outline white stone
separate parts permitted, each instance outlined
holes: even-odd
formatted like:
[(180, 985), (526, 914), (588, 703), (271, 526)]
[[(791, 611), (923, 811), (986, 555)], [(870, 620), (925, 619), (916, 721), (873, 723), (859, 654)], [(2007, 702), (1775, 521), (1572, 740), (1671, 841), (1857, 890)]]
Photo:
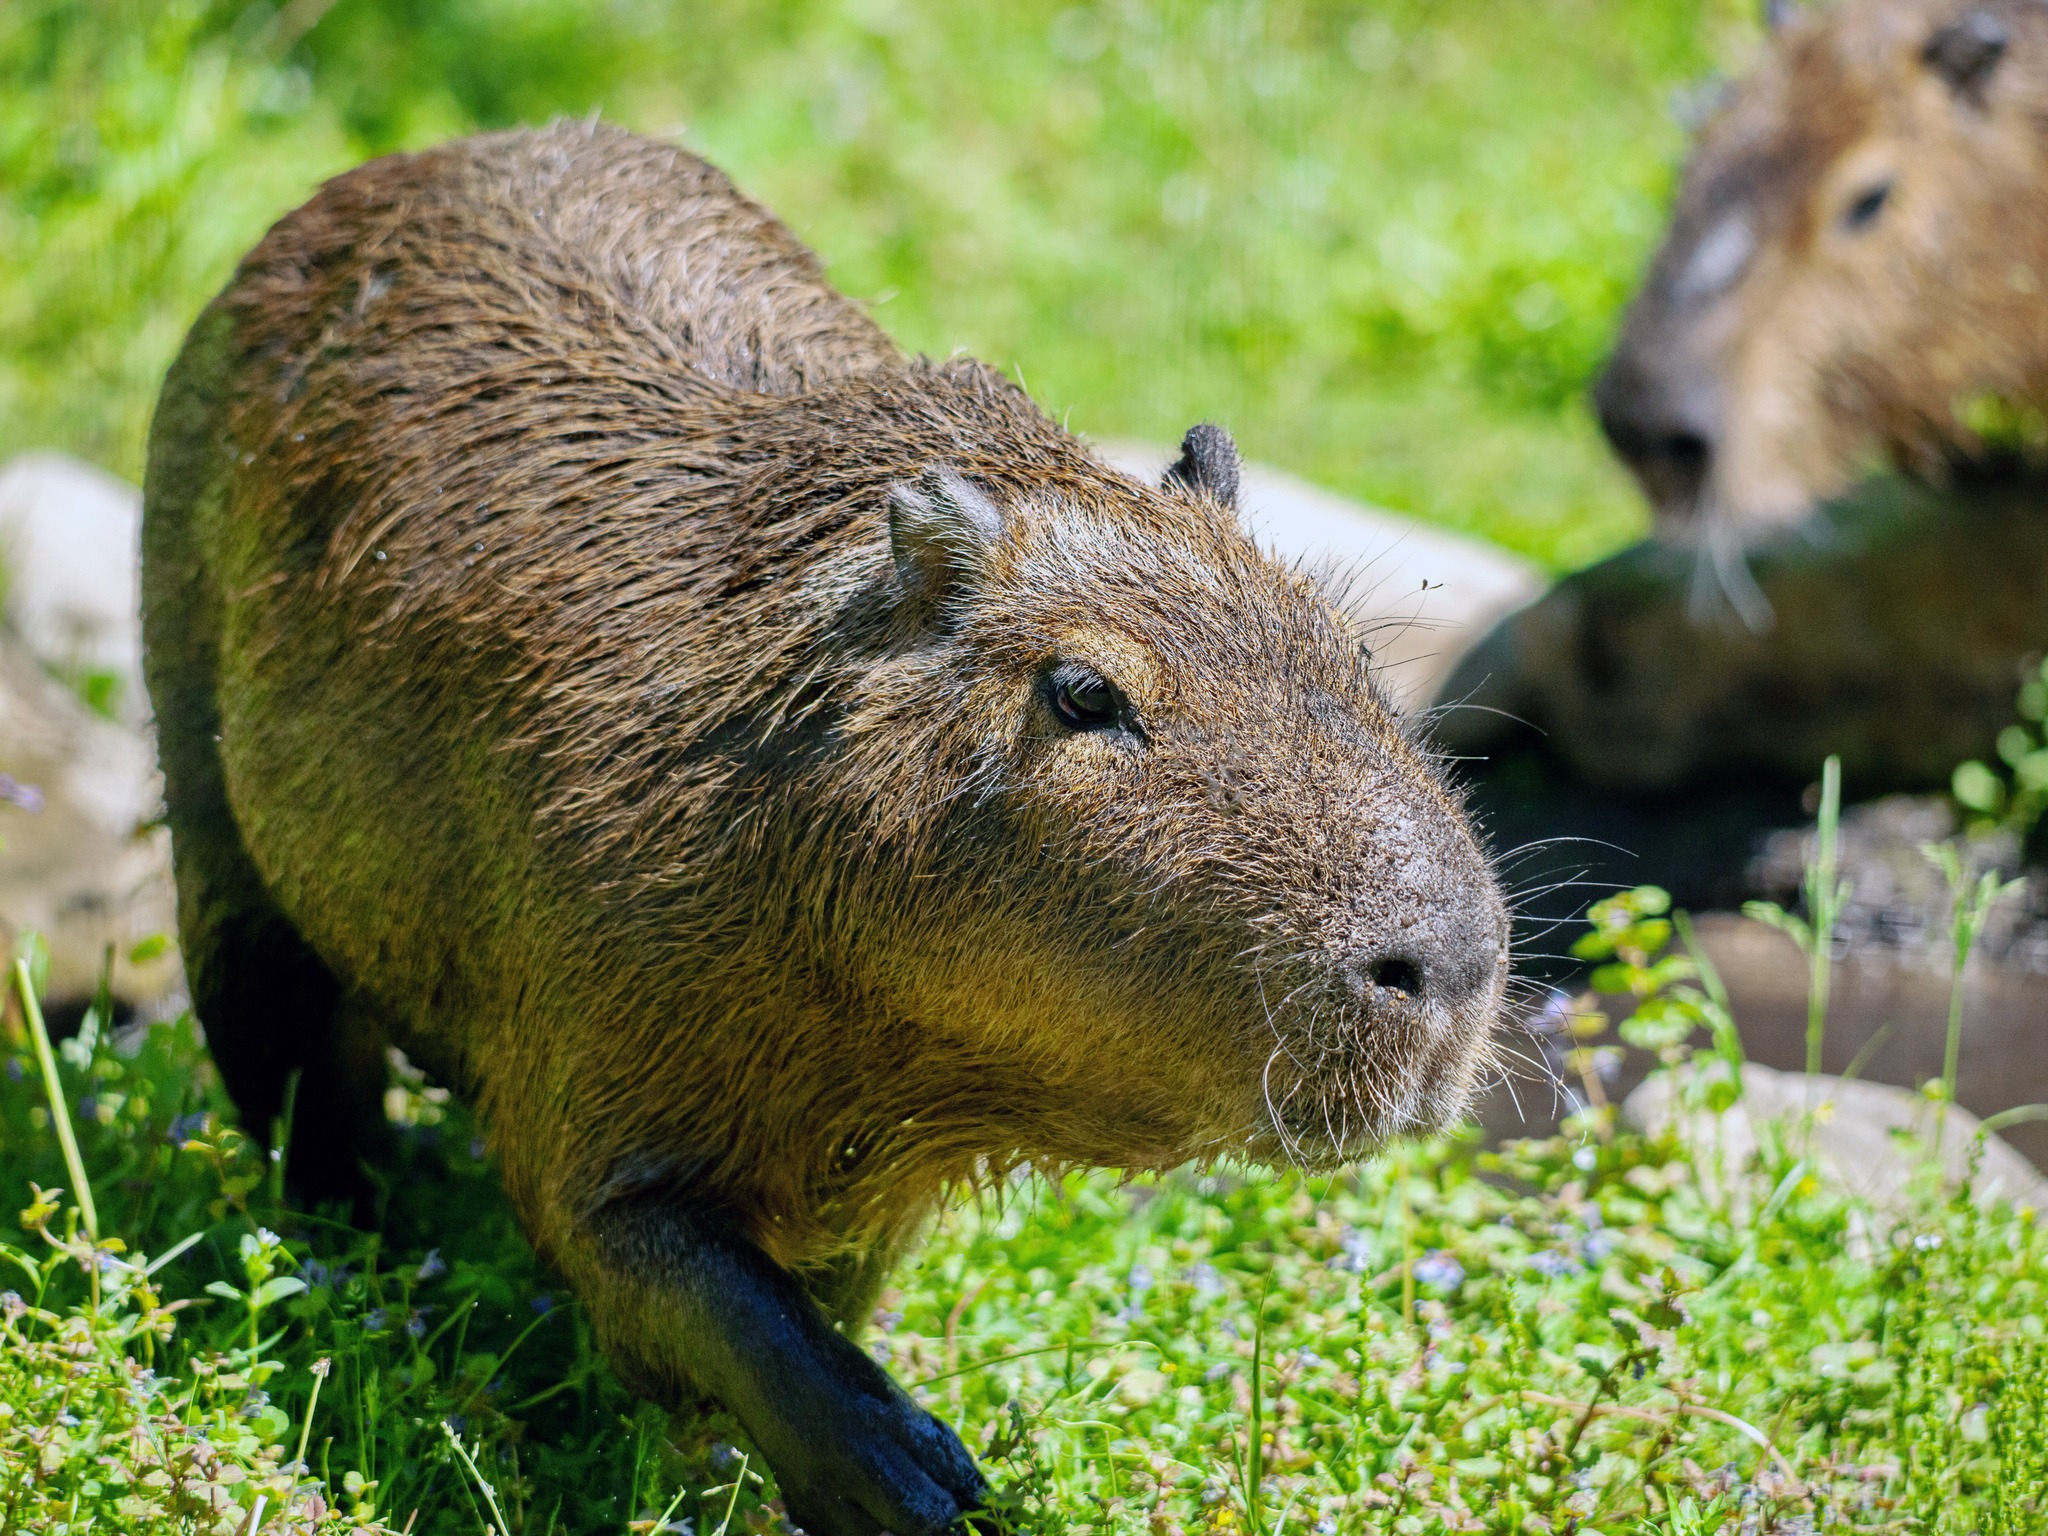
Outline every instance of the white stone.
[[(1621, 1111), (1624, 1121), (1653, 1136), (1674, 1127), (1705, 1183), (1713, 1190), (1732, 1191), (1765, 1136), (1778, 1126), (1796, 1139), (1807, 1114), (1814, 1116), (1807, 1154), (1823, 1178), (1888, 1214), (1902, 1211), (1916, 1171), (1934, 1162), (1951, 1188), (1965, 1176), (1982, 1123), (1960, 1105), (1949, 1105), (1936, 1158), (1936, 1104), (1922, 1094), (1876, 1082), (1779, 1071), (1753, 1062), (1743, 1066), (1743, 1099), (1718, 1115), (1685, 1107), (1679, 1100), (1681, 1074), (1656, 1072), (1628, 1096)], [(2016, 1150), (1994, 1133), (1986, 1135), (1973, 1193), (1983, 1200), (2001, 1199), (2039, 1211), (2048, 1210), (2048, 1181)]]
[(19, 455), (0, 469), (0, 616), (42, 663), (62, 677), (87, 672), (111, 673), (120, 681), (114, 704), (121, 719), (137, 726), (147, 719), (148, 707), (140, 669), (139, 576), (140, 493), (135, 487), (101, 470), (56, 452)]
[[(1277, 468), (1246, 462), (1239, 496), (1246, 527), (1263, 546), (1330, 579), (1348, 613), (1364, 628), (1397, 703), (1408, 709), (1429, 703), (1461, 658), (1499, 619), (1541, 596), (1549, 583), (1537, 566), (1486, 543), (1343, 497)], [(1178, 451), (1152, 444), (1112, 440), (1093, 445), (1106, 462), (1136, 478), (1155, 484)]]
[(157, 934), (174, 934), (175, 906), (167, 831), (156, 822), (162, 794), (151, 741), (143, 731), (92, 714), (15, 639), (0, 630), (0, 771), (41, 800), (33, 809), (0, 798), (0, 949), (8, 950), (25, 929), (40, 933), (51, 949), (49, 995), (74, 1000), (90, 996), (111, 946), (115, 995), (149, 1018), (176, 1012), (184, 989), (175, 947), (139, 961), (129, 958), (136, 944)]
[[(149, 1017), (174, 1011), (183, 997), (182, 975), (175, 947), (137, 962), (130, 953), (141, 940), (174, 932), (175, 910), (167, 832), (157, 823), (162, 795), (140, 666), (139, 581), (140, 492), (119, 479), (59, 453), (19, 456), (0, 472), (0, 768), (36, 805), (0, 799), (0, 949), (27, 929), (40, 933), (51, 949), (49, 995), (72, 1001), (90, 995), (111, 947), (115, 995)], [(63, 681), (92, 671), (118, 678), (114, 720), (92, 713)]]

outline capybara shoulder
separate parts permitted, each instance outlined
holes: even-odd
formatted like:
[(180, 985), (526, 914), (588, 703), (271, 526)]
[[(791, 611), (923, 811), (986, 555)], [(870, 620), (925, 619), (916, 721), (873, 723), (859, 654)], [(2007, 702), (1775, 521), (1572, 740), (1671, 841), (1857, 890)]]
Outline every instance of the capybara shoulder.
[(652, 1394), (723, 1401), (775, 1467), (794, 1518), (812, 1532), (936, 1532), (981, 1496), (972, 1461), (829, 1321), (857, 1319), (886, 1265), (946, 1192), (1020, 1164), (1162, 1166), (1230, 1151), (1329, 1163), (1459, 1113), (1483, 1062), (1507, 967), (1503, 902), (1457, 798), (1382, 697), (1366, 650), (1311, 582), (1254, 548), (1235, 518), (1237, 452), (1220, 428), (1198, 427), (1161, 486), (1112, 472), (1006, 379), (977, 363), (904, 358), (784, 229), (706, 164), (673, 147), (579, 123), (468, 141), (352, 171), (276, 226), (195, 330), (159, 407), (146, 503), (145, 618), (195, 1004), (243, 1111), (259, 1126), (301, 1072), (292, 1166), (330, 1171), (369, 1128), (383, 1044), (397, 1043), (476, 1097), (526, 1228), (580, 1290), (614, 1359)]

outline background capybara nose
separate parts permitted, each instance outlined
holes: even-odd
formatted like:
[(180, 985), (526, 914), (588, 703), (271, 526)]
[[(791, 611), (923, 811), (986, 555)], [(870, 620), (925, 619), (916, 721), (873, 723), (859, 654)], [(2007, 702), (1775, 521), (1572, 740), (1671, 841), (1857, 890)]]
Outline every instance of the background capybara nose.
[(1717, 414), (1701, 390), (1679, 386), (1641, 363), (1634, 352), (1624, 349), (1609, 364), (1594, 387), (1594, 403), (1604, 433), (1639, 481), (1661, 516), (1684, 518), (1698, 513), (1712, 469), (1718, 435)]

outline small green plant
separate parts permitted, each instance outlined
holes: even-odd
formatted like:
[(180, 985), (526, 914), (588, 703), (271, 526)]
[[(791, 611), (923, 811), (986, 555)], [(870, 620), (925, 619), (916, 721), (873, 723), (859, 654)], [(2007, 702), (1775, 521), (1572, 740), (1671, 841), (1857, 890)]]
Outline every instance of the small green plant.
[(1805, 1069), (1810, 1079), (1821, 1072), (1826, 1025), (1832, 982), (1835, 928), (1854, 890), (1850, 882), (1837, 878), (1841, 783), (1839, 757), (1830, 756), (1824, 764), (1818, 811), (1815, 854), (1807, 863), (1803, 882), (1804, 918), (1768, 901), (1745, 902), (1744, 914), (1784, 932), (1809, 958), (1809, 979)]
[[(1643, 886), (1597, 901), (1588, 910), (1589, 931), (1574, 942), (1573, 956), (1595, 964), (1587, 980), (1594, 993), (1629, 998), (1632, 1010), (1617, 1028), (1624, 1044), (1651, 1054), (1668, 1070), (1692, 1061), (1695, 1032), (1705, 1027), (1712, 1042), (1712, 1059), (1685, 1076), (1686, 1090), (1700, 1105), (1718, 1112), (1739, 1098), (1744, 1051), (1723, 984), (1699, 942), (1687, 914), (1672, 912), (1669, 894), (1657, 886)], [(1606, 1021), (1588, 997), (1573, 1013), (1575, 1034), (1588, 1041), (1604, 1029)], [(1592, 1085), (1597, 1077), (1584, 1043), (1567, 1056), (1567, 1068)], [(1683, 944), (1683, 953), (1670, 951), (1674, 933)]]
[(1954, 1101), (1959, 1065), (1967, 963), (1988, 918), (2001, 899), (2025, 887), (2025, 879), (2003, 880), (1997, 870), (1982, 870), (1973, 883), (1960, 850), (1954, 842), (1923, 845), (1922, 855), (1943, 874), (1950, 897), (1952, 958), (1951, 981), (1943, 1071), (1939, 1082), (1934, 1151), (1939, 1154), (1945, 1132), (1948, 1106)]
[(2019, 690), (2016, 706), (2020, 719), (2002, 730), (1995, 745), (2001, 768), (1974, 759), (1955, 768), (1951, 781), (1952, 794), (1965, 813), (1966, 830), (1978, 834), (2006, 828), (2025, 841), (2048, 806), (2048, 718), (2048, 659), (2044, 659)]
[[(34, 1187), (19, 1222), (44, 1255), (0, 1243), (0, 1260), (20, 1273), (32, 1295), (0, 1291), (0, 1533), (35, 1531), (61, 1536), (100, 1528), (146, 1535), (259, 1532), (267, 1517), (274, 1528), (310, 1533), (383, 1532), (375, 1519), (343, 1516), (306, 1474), (305, 1450), (325, 1361), (317, 1365), (295, 1459), (282, 1460), (282, 1438), (291, 1424), (262, 1388), (283, 1366), (264, 1359), (255, 1324), (264, 1306), (305, 1289), (298, 1279), (270, 1276), (282, 1247), (272, 1233), (243, 1236), (249, 1293), (216, 1283), (207, 1288), (245, 1302), (250, 1326), (247, 1349), (189, 1356), (182, 1379), (151, 1369), (173, 1339), (181, 1304), (166, 1304), (156, 1276), (200, 1240), (197, 1232), (150, 1260), (117, 1236), (104, 1236), (37, 992), (43, 950), (31, 935), (12, 967), (12, 980), (41, 1073), (47, 1112), (72, 1181), (71, 1191)], [(62, 1277), (74, 1268), (86, 1277), (86, 1296), (66, 1307), (47, 1306)]]

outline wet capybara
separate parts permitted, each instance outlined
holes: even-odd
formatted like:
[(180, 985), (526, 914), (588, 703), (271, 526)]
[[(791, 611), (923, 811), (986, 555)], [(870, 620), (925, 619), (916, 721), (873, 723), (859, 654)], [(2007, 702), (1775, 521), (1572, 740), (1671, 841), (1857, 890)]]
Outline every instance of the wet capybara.
[(1506, 972), (1504, 905), (1457, 800), (1381, 698), (1365, 649), (1313, 584), (1254, 549), (1232, 516), (1237, 453), (1220, 429), (1198, 427), (1158, 488), (1116, 474), (989, 368), (905, 358), (790, 234), (710, 166), (673, 146), (582, 123), (465, 141), (344, 174), (272, 230), (197, 324), (167, 381), (152, 436), (145, 512), (145, 626), (194, 1000), (229, 1086), (253, 1126), (267, 1125), (298, 1070), (292, 1168), (339, 1181), (374, 1114), (387, 1040), (474, 1096), (526, 1230), (582, 1296), (612, 1357), (640, 1388), (669, 1403), (722, 1402), (773, 1466), (795, 1523), (821, 1536), (938, 1532), (983, 1494), (973, 1461), (853, 1340), (886, 1267), (944, 1195), (1020, 1165), (1158, 1167), (1230, 1152), (1327, 1164), (1459, 1112), (1484, 1059)]
[(1650, 496), (1666, 531), (1706, 532), (1725, 547), (1839, 492), (1878, 454), (1923, 472), (1979, 446), (1970, 407), (1979, 400), (2048, 401), (2048, 8), (2032, 0), (1849, 0), (1785, 12), (1762, 66), (1733, 88), (1704, 126), (1684, 176), (1674, 218), (1594, 396), (1605, 429)]

